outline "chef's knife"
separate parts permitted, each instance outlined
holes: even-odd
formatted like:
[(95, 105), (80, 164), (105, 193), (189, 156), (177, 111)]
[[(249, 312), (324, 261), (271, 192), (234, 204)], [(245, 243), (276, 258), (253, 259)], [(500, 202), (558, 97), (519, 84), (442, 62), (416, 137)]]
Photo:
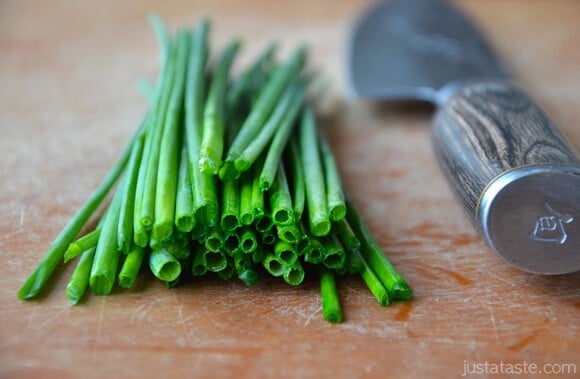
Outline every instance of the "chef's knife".
[(526, 271), (542, 274), (560, 274), (580, 271), (580, 162), (576, 152), (533, 101), (514, 85), (512, 78), (476, 29), (460, 11), (441, 0), (394, 0), (379, 3), (362, 17), (355, 26), (349, 52), (350, 79), (355, 93), (364, 97), (385, 100), (419, 100), (433, 102), (438, 108), (433, 121), (433, 136), (435, 151), (443, 170), (466, 211), (490, 247), (510, 264)]

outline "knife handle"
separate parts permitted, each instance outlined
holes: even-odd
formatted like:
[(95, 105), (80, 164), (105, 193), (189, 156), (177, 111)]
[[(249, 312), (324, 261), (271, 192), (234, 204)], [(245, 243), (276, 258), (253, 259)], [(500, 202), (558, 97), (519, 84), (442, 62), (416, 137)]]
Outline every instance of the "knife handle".
[[(580, 203), (580, 165), (576, 152), (533, 101), (520, 90), (505, 82), (477, 82), (465, 85), (452, 94), (436, 113), (433, 128), (434, 147), (440, 163), (450, 183), (461, 201), (463, 207), (490, 246), (501, 256), (524, 270), (547, 274), (562, 273), (570, 269), (580, 270), (580, 250), (573, 254), (565, 252), (571, 248), (580, 249)], [(543, 260), (555, 259), (554, 248), (562, 250), (563, 257), (559, 267), (547, 265)], [(552, 240), (546, 237), (549, 225), (554, 226)], [(523, 255), (522, 248), (537, 256)]]

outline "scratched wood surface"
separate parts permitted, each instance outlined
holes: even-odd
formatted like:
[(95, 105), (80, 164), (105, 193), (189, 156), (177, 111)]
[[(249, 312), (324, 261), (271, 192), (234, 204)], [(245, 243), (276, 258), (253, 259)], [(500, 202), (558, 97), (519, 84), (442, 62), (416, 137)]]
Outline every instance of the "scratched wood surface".
[[(393, 106), (351, 100), (347, 95), (344, 66), (349, 25), (371, 1), (195, 1), (165, 2), (108, 0), (96, 2), (52, 1), (2, 1), (0, 5), (0, 378), (198, 377), (203, 378), (314, 378), (457, 377), (463, 374), (465, 362), (573, 363), (580, 367), (580, 274), (542, 278), (507, 267), (483, 244), (452, 195), (434, 159), (429, 128), (432, 109), (410, 104)], [(219, 47), (236, 35), (247, 40), (241, 62), (248, 62), (270, 40), (282, 41), (282, 55), (305, 40), (312, 48), (312, 60), (333, 84), (323, 106), (324, 122), (348, 190), (390, 259), (414, 288), (415, 300), (381, 309), (358, 278), (341, 279), (339, 288), (346, 319), (340, 326), (323, 322), (316, 279), (293, 289), (277, 281), (266, 281), (249, 288), (237, 282), (191, 282), (170, 291), (144, 273), (135, 288), (105, 297), (89, 296), (80, 306), (70, 307), (63, 294), (72, 267), (61, 269), (41, 300), (23, 303), (14, 295), (56, 234), (104, 176), (146, 108), (134, 85), (140, 77), (154, 78), (157, 67), (157, 47), (144, 17), (150, 10), (158, 10), (172, 27), (193, 23), (203, 14), (213, 18), (212, 41)], [(573, 1), (470, 1), (460, 1), (460, 6), (476, 20), (526, 88), (577, 148), (580, 144), (580, 70), (580, 3)]]

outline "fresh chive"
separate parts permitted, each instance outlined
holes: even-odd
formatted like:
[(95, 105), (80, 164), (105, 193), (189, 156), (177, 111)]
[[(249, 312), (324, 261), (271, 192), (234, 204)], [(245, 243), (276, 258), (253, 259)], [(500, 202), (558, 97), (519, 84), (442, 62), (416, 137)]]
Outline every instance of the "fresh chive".
[(233, 231), (225, 234), (224, 239), (223, 247), (226, 253), (232, 255), (232, 253), (236, 250), (240, 248), (240, 238), (237, 232)]
[(286, 226), (291, 224), (294, 222), (294, 218), (291, 197), (285, 172), (284, 166), (281, 164), (277, 171), (276, 177), (270, 192), (270, 208), (271, 210), (273, 223), (277, 226)]
[(66, 295), (71, 304), (75, 305), (81, 300), (89, 284), (89, 278), (95, 253), (95, 246), (83, 252), (66, 288)]
[(255, 233), (249, 228), (247, 227), (243, 229), (241, 234), (239, 247), (243, 253), (250, 254), (256, 250), (258, 244)]
[(200, 148), (199, 162), (201, 173), (208, 174), (217, 174), (221, 164), (224, 146), (225, 103), (230, 67), (241, 45), (239, 41), (234, 41), (228, 45), (218, 61), (217, 65), (213, 74), (204, 110), (202, 140)]
[(215, 182), (213, 177), (203, 174), (199, 168), (199, 157), (202, 137), (205, 78), (205, 69), (208, 53), (207, 35), (209, 30), (209, 22), (204, 19), (200, 23), (192, 38), (186, 83), (185, 106), (185, 136), (189, 160), (189, 166), (195, 212), (198, 224), (205, 225), (215, 225), (219, 223), (218, 216), (218, 205)]
[(217, 276), (221, 278), (223, 280), (229, 280), (233, 277), (236, 272), (234, 264), (231, 260), (226, 258), (226, 264), (225, 268), (216, 272)]
[(321, 137), (319, 139), (321, 159), (324, 169), (326, 196), (329, 216), (332, 221), (338, 221), (344, 218), (346, 214), (346, 205), (339, 172), (332, 152), (325, 138)]
[(254, 213), (252, 207), (252, 183), (253, 177), (250, 172), (246, 172), (241, 176), (239, 181), (240, 185), (240, 207), (239, 218), (242, 225), (251, 225), (254, 221)]
[(282, 241), (278, 241), (274, 246), (274, 254), (276, 258), (286, 266), (290, 266), (296, 262), (298, 258), (297, 252), (293, 246), (287, 243)]
[(262, 245), (258, 245), (255, 251), (251, 254), (253, 264), (254, 263), (255, 264), (262, 263), (264, 259), (265, 255), (265, 253)]
[(151, 148), (153, 141), (152, 133), (153, 117), (149, 116), (147, 119), (147, 129), (145, 135), (145, 143), (141, 158), (135, 192), (135, 197), (133, 219), (133, 240), (135, 244), (141, 247), (145, 247), (149, 241), (149, 232), (145, 226), (141, 222), (141, 217), (145, 192), (145, 184), (147, 176), (147, 171)]
[(118, 281), (120, 286), (124, 288), (129, 288), (133, 286), (136, 280), (138, 274), (141, 268), (145, 250), (143, 247), (138, 246), (134, 244), (129, 251), (122, 266), (118, 276)]
[(301, 261), (296, 260), (293, 264), (287, 266), (283, 274), (283, 278), (285, 282), (293, 286), (297, 286), (301, 284), (305, 277), (305, 272), (300, 262)]
[(202, 276), (206, 274), (207, 270), (206, 266), (204, 262), (204, 253), (200, 246), (196, 251), (194, 251), (191, 271), (193, 276)]
[(314, 264), (318, 264), (322, 262), (326, 253), (323, 245), (318, 239), (314, 238), (310, 238), (307, 247), (305, 248), (304, 257), (305, 261)]
[(262, 234), (267, 233), (271, 231), (273, 227), (273, 224), (271, 216), (267, 213), (264, 213), (262, 217), (258, 219), (255, 225), (257, 231)]
[(300, 230), (299, 227), (294, 224), (289, 225), (277, 227), (277, 235), (279, 239), (287, 243), (295, 245), (302, 239), (303, 235)]
[(259, 186), (259, 181), (260, 175), (258, 174), (261, 170), (263, 165), (263, 159), (259, 158), (254, 165), (254, 169), (252, 179), (251, 205), (253, 215), (255, 222), (257, 222), (264, 217), (265, 213), (266, 213), (264, 195)]
[(271, 275), (275, 277), (279, 277), (283, 276), (283, 275), (286, 270), (285, 266), (274, 254), (270, 253), (266, 253), (263, 259), (262, 263), (264, 267)]
[(334, 275), (330, 270), (321, 267), (320, 272), (321, 302), (322, 302), (322, 311), (324, 319), (332, 323), (339, 323), (342, 321), (343, 317), (342, 311), (340, 305), (339, 298), (336, 286)]
[(214, 272), (218, 272), (225, 269), (228, 263), (225, 255), (220, 251), (214, 251), (204, 250), (202, 258), (203, 264), (208, 271)]
[(359, 250), (349, 250), (346, 256), (346, 262), (345, 266), (347, 274), (358, 274), (364, 269), (363, 264), (360, 258)]
[(234, 265), (238, 278), (247, 285), (250, 286), (254, 284), (259, 281), (259, 276), (256, 271), (252, 267), (252, 263), (251, 256), (246, 254), (235, 254), (233, 258), (234, 258)]
[(311, 233), (316, 236), (323, 236), (328, 234), (330, 230), (330, 224), (327, 207), (325, 183), (318, 148), (314, 115), (311, 109), (307, 108), (304, 112), (300, 125), (300, 131), (299, 135), (300, 139), (301, 161), (309, 163), (304, 165), (304, 169), (309, 226)]
[(368, 264), (376, 276), (387, 290), (390, 297), (395, 300), (406, 300), (412, 298), (412, 291), (406, 282), (387, 259), (382, 250), (366, 226), (360, 215), (356, 210), (351, 202), (347, 199), (346, 203), (347, 207), (347, 220), (355, 234), (361, 243), (361, 255)]
[(267, 245), (272, 245), (276, 243), (277, 239), (277, 238), (274, 227), (265, 231), (260, 233), (262, 244)]
[(323, 265), (330, 269), (337, 270), (341, 269), (345, 266), (346, 260), (346, 255), (344, 250), (336, 236), (331, 234), (327, 236), (323, 237), (321, 241), (324, 247), (325, 253), (322, 260)]
[[(301, 82), (294, 82), (286, 89), (278, 103), (262, 128), (261, 128), (256, 136), (234, 161), (235, 169), (240, 172), (248, 170), (254, 163), (267, 146), (276, 132), (283, 126), (287, 119), (293, 120), (298, 112), (304, 97), (305, 89), (305, 83)], [(293, 123), (290, 121), (290, 125)]]
[[(133, 147), (125, 174), (128, 178), (123, 182), (121, 206), (117, 234), (117, 239), (118, 249), (127, 254), (133, 241), (133, 219), (135, 200), (135, 194), (140, 164), (145, 141), (145, 134), (142, 134), (136, 141)], [(142, 122), (143, 128), (147, 124), (147, 118)]]
[(228, 151), (225, 162), (220, 170), (219, 175), (222, 180), (231, 180), (239, 177), (239, 172), (235, 169), (234, 162), (260, 131), (277, 103), (284, 90), (293, 79), (297, 77), (304, 64), (306, 57), (306, 49), (300, 48), (283, 64), (276, 69), (261, 91), (250, 113), (242, 125), (240, 130)]
[(350, 251), (359, 250), (361, 246), (361, 242), (356, 236), (354, 232), (345, 217), (339, 221), (335, 222), (332, 226), (333, 234), (338, 237), (339, 240), (344, 247)]
[(145, 131), (140, 128), (125, 148), (120, 157), (113, 167), (99, 186), (69, 221), (57, 236), (35, 269), (27, 279), (16, 295), (22, 300), (26, 300), (34, 298), (38, 295), (47, 282), (58, 265), (63, 259), (65, 251), (78, 234), (120, 176), (125, 168), (129, 159), (133, 145), (137, 139)]
[(236, 230), (240, 225), (240, 221), (239, 217), (240, 211), (240, 200), (239, 181), (229, 181), (222, 184), (222, 212), (220, 225), (224, 232), (230, 232)]
[(166, 120), (167, 112), (171, 96), (175, 81), (176, 61), (176, 56), (177, 50), (175, 46), (171, 46), (169, 56), (163, 72), (163, 76), (156, 99), (151, 110), (152, 119), (151, 132), (150, 138), (152, 138), (148, 156), (147, 167), (143, 184), (143, 193), (139, 217), (139, 222), (144, 226), (145, 230), (151, 230), (153, 226), (154, 214), (156, 206), (156, 195), (159, 163)]
[(182, 232), (189, 232), (194, 228), (196, 220), (194, 214), (192, 190), (188, 167), (187, 149), (183, 143), (178, 174), (178, 184), (176, 198), (175, 225), (178, 230)]
[(391, 300), (389, 294), (387, 290), (375, 274), (363, 257), (359, 251), (354, 253), (359, 259), (362, 265), (362, 270), (360, 271), (360, 275), (370, 291), (377, 300), (381, 306), (385, 306), (389, 305)]
[(179, 167), (180, 141), (180, 131), (184, 92), (184, 86), (187, 68), (189, 32), (182, 30), (177, 35), (174, 79), (166, 112), (160, 146), (155, 195), (155, 215), (152, 235), (159, 240), (164, 240), (170, 238), (174, 228), (177, 190), (177, 182)]
[[(96, 247), (101, 230), (102, 224), (103, 223), (99, 222), (99, 226), (94, 230), (88, 233), (82, 237), (71, 243), (67, 249), (64, 254), (64, 263), (68, 263), (69, 261), (82, 254), (86, 251), (92, 248)], [(103, 216), (101, 222), (104, 218)]]
[(204, 245), (207, 250), (214, 252), (218, 251), (223, 247), (224, 239), (221, 229), (218, 227), (211, 227), (208, 231), (205, 237)]
[(171, 282), (175, 280), (180, 276), (181, 272), (181, 265), (179, 261), (172, 255), (164, 249), (158, 250), (152, 250), (149, 256), (149, 261), (148, 261), (151, 272), (160, 280), (168, 282)]
[(115, 194), (106, 215), (99, 238), (91, 271), (89, 284), (94, 293), (98, 295), (106, 295), (110, 293), (114, 284), (120, 255), (117, 242), (117, 234), (122, 195), (121, 189), (124, 183), (129, 178), (125, 176)]
[(296, 220), (301, 219), (305, 206), (305, 200), (306, 196), (305, 192), (304, 165), (301, 160), (297, 144), (294, 138), (290, 138), (289, 144), (287, 152), (290, 169), (290, 176), (292, 179), (292, 198), (293, 210)]
[(185, 260), (189, 258), (191, 254), (190, 245), (190, 239), (187, 233), (180, 232), (176, 232), (170, 240), (166, 240), (164, 244), (164, 248), (171, 254), (176, 258), (180, 260)]

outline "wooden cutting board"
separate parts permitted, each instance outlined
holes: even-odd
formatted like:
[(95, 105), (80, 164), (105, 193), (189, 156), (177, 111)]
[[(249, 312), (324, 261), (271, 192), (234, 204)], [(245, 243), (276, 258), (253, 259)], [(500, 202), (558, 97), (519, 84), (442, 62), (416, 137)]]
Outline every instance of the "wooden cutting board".
[[(0, 7), (0, 378), (194, 377), (199, 378), (391, 378), (459, 377), (467, 364), (529, 363), (538, 365), (563, 363), (576, 364), (576, 378), (580, 373), (580, 273), (556, 277), (541, 277), (520, 272), (505, 265), (481, 241), (452, 196), (432, 155), (429, 126), (432, 109), (410, 104), (395, 106), (351, 100), (347, 95), (345, 59), (349, 28), (356, 16), (372, 1), (164, 1), (86, 1), (2, 1)], [(389, 258), (413, 287), (416, 299), (381, 309), (359, 278), (341, 278), (339, 287), (346, 322), (333, 326), (322, 319), (318, 283), (314, 277), (297, 289), (271, 279), (249, 288), (238, 282), (208, 281), (189, 283), (171, 291), (144, 273), (133, 290), (117, 290), (109, 297), (89, 296), (80, 306), (70, 307), (63, 294), (72, 267), (61, 268), (42, 299), (24, 303), (14, 295), (58, 232), (105, 175), (147, 107), (134, 86), (139, 77), (154, 78), (157, 70), (157, 48), (145, 14), (155, 9), (174, 27), (194, 24), (203, 14), (213, 18), (212, 42), (219, 48), (236, 35), (246, 40), (240, 64), (248, 62), (271, 40), (280, 41), (283, 55), (304, 41), (311, 46), (311, 61), (332, 84), (321, 114), (348, 190)], [(485, 31), (518, 78), (576, 146), (580, 147), (580, 22), (580, 3), (573, 0), (519, 1), (470, 1), (458, 3)]]

